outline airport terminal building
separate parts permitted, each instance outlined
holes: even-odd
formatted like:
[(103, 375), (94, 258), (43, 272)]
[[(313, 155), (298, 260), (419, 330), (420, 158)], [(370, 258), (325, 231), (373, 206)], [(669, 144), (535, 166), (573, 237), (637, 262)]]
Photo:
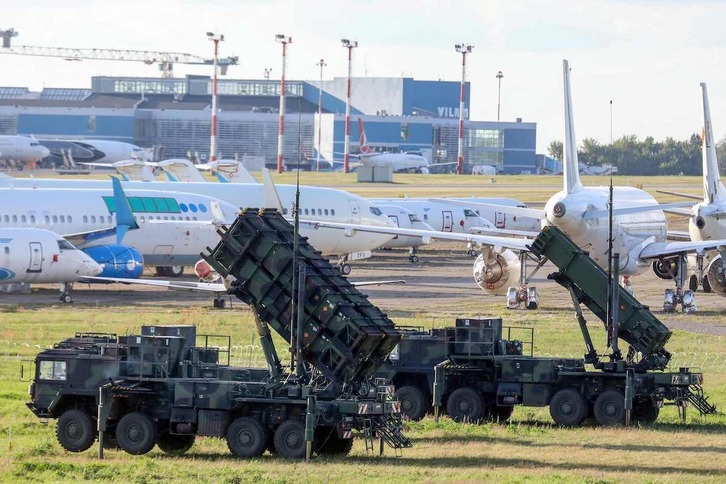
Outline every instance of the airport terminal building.
[[(91, 89), (44, 88), (40, 93), (21, 87), (0, 87), (0, 134), (34, 135), (39, 138), (107, 139), (132, 143), (145, 147), (156, 146), (164, 158), (185, 157), (191, 152), (205, 160), (210, 150), (211, 78), (204, 76), (188, 76), (184, 78), (93, 77)], [(431, 171), (449, 172), (454, 170), (457, 157), (460, 82), (422, 81), (409, 78), (352, 78), (351, 113), (351, 154), (359, 151), (358, 117), (364, 124), (368, 144), (376, 151), (418, 151), (440, 167)], [(322, 82), (322, 116), (317, 116), (320, 87), (318, 81), (286, 81), (285, 125), (283, 159), (286, 165), (316, 168), (318, 145), (323, 168), (337, 165), (344, 151), (346, 77)], [(277, 155), (280, 82), (276, 80), (242, 80), (220, 79), (218, 83), (218, 152), (225, 158), (246, 156), (270, 166), (275, 164)], [(467, 82), (464, 139), (465, 172), (477, 165), (493, 165), (505, 173), (535, 173), (536, 123), (476, 121), (468, 119), (470, 86)]]

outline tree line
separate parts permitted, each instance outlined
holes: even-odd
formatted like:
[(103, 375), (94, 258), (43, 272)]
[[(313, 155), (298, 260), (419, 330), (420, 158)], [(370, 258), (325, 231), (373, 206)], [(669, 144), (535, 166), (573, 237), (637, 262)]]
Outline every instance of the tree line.
[[(656, 142), (652, 136), (641, 140), (635, 135), (626, 135), (610, 144), (603, 144), (592, 138), (585, 138), (578, 150), (578, 159), (580, 164), (595, 165), (611, 164), (617, 167), (619, 175), (691, 175), (698, 176), (702, 175), (701, 135), (694, 133), (687, 140), (679, 141), (669, 137), (662, 141)], [(720, 170), (726, 174), (726, 137), (716, 144), (717, 157)], [(548, 147), (548, 155), (559, 160), (563, 160), (563, 143), (559, 141), (552, 141)]]

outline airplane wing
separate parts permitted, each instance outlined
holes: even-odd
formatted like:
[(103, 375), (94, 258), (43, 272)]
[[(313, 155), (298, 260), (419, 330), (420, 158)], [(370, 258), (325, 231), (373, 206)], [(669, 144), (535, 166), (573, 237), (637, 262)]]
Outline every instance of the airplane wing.
[(687, 242), (655, 242), (648, 245), (639, 253), (639, 258), (646, 260), (693, 252), (700, 253), (711, 250), (717, 250), (719, 247), (726, 248), (726, 240), (713, 240), (709, 241)]
[(693, 214), (691, 210), (683, 208), (672, 208), (670, 209), (665, 209), (664, 212), (675, 215), (687, 217), (691, 217)]
[[(693, 202), (676, 202), (667, 204), (645, 205), (621, 208), (612, 210), (612, 214), (613, 216), (652, 211), (663, 210), (692, 206)], [(586, 211), (583, 215), (583, 220), (589, 220), (599, 218), (607, 218), (610, 214), (610, 210), (593, 210), (591, 211)]]
[(470, 234), (412, 229), (393, 227), (372, 226), (366, 225), (316, 221), (300, 220), (300, 224), (305, 224), (314, 228), (324, 227), (325, 228), (334, 228), (344, 230), (348, 236), (354, 235), (356, 231), (394, 235), (421, 237), (425, 244), (431, 243), (433, 239), (452, 241), (458, 241), (511, 249), (519, 251), (529, 251), (529, 246), (533, 240), (528, 238), (517, 239), (498, 236)]
[(534, 238), (538, 236), (540, 232), (525, 231), (517, 230), (503, 229), (492, 227), (473, 227), (469, 229), (469, 233), (476, 234), (487, 234), (507, 236), (518, 236)]
[(700, 201), (703, 200), (703, 196), (698, 196), (690, 194), (683, 193), (681, 192), (675, 192), (663, 190), (656, 190), (657, 193), (672, 195), (689, 199), (698, 200)]
[(120, 283), (129, 284), (136, 284), (170, 288), (171, 289), (189, 290), (204, 291), (218, 293), (226, 293), (227, 287), (222, 283), (209, 283), (203, 282), (181, 281), (154, 280), (146, 279), (131, 279), (104, 277), (84, 277), (83, 280), (87, 280), (95, 282)]
[[(176, 290), (184, 290), (201, 291), (217, 293), (226, 293), (228, 288), (225, 284), (220, 282), (216, 283), (185, 281), (155, 280), (147, 279), (131, 279), (91, 276), (93, 277), (84, 277), (82, 281), (131, 284), (135, 284), (160, 287)], [(363, 286), (397, 284), (405, 284), (405, 280), (377, 280), (372, 281), (366, 281), (350, 282), (355, 286)]]
[(684, 231), (668, 230), (667, 235), (668, 239), (672, 240), (681, 241), (691, 241), (689, 232)]
[(543, 210), (520, 207), (506, 206), (500, 205), (449, 199), (443, 198), (430, 198), (427, 200), (434, 202), (445, 203), (470, 208), (483, 208), (496, 210), (501, 212), (520, 217), (526, 217), (541, 220), (544, 214)]

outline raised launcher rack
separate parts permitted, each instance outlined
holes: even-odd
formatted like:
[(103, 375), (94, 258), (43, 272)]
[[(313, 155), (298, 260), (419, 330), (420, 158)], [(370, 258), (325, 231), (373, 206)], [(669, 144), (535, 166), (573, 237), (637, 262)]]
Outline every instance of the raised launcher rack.
[[(306, 237), (299, 237), (298, 264), (305, 267), (304, 318), (304, 334), (302, 352), (298, 357), (317, 368), (330, 380), (341, 383), (360, 383), (371, 376), (401, 339), (401, 334), (387, 316), (377, 308), (308, 243)], [(261, 318), (283, 337), (287, 342), (291, 342), (291, 329), (292, 314), (294, 234), (293, 226), (274, 209), (245, 209), (228, 229), (218, 231), (222, 241), (202, 257), (223, 277), (232, 276), (235, 280), (229, 292), (255, 308)]]
[[(608, 294), (607, 289), (610, 284), (608, 274), (589, 257), (588, 253), (580, 248), (555, 226), (549, 226), (544, 228), (531, 245), (531, 252), (538, 257), (546, 257), (559, 269), (559, 273), (554, 274), (550, 277), (567, 289), (572, 290), (578, 302), (586, 305), (605, 324), (607, 320)], [(619, 295), (618, 336), (643, 356), (640, 362), (641, 369), (664, 369), (672, 355), (664, 348), (672, 333), (646, 306), (640, 303), (618, 284)]]

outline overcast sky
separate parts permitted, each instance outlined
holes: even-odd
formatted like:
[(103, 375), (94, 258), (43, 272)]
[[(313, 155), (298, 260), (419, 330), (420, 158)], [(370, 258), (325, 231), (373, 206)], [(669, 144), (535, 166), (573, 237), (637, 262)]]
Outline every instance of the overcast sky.
[[(358, 39), (359, 47), (354, 52), (353, 76), (406, 76), (421, 80), (439, 79), (459, 82), (461, 56), (454, 51), (454, 43), (474, 44), (474, 52), (467, 57), (468, 79), (472, 84), (471, 119), (495, 121), (497, 106), (497, 71), (503, 71), (501, 108), (502, 120), (512, 121), (517, 117), (537, 123), (537, 152), (545, 152), (550, 141), (563, 138), (562, 58), (570, 60), (577, 139), (589, 137), (610, 142), (610, 99), (613, 103), (613, 137), (626, 134), (683, 139), (702, 129), (699, 81), (709, 84), (716, 139), (723, 138), (726, 128), (726, 1), (686, 0), (353, 0), (254, 0), (42, 1), (26, 0), (3, 4), (0, 29), (14, 28), (21, 34), (12, 41), (16, 45), (150, 50), (184, 52), (211, 58), (212, 46), (204, 34), (209, 31), (226, 35), (219, 54), (240, 56), (240, 65), (229, 69), (230, 78), (263, 78), (264, 68), (272, 68), (271, 78), (280, 79), (281, 47), (273, 41), (278, 32), (294, 38), (288, 50), (288, 79), (319, 79), (318, 60), (325, 58), (324, 78), (347, 76), (347, 52), (340, 45), (340, 38)], [(90, 87), (91, 75), (160, 76), (157, 67), (134, 62), (66, 61), (59, 59), (0, 55), (0, 86), (47, 87)], [(175, 75), (209, 74), (209, 67), (176, 65)]]

